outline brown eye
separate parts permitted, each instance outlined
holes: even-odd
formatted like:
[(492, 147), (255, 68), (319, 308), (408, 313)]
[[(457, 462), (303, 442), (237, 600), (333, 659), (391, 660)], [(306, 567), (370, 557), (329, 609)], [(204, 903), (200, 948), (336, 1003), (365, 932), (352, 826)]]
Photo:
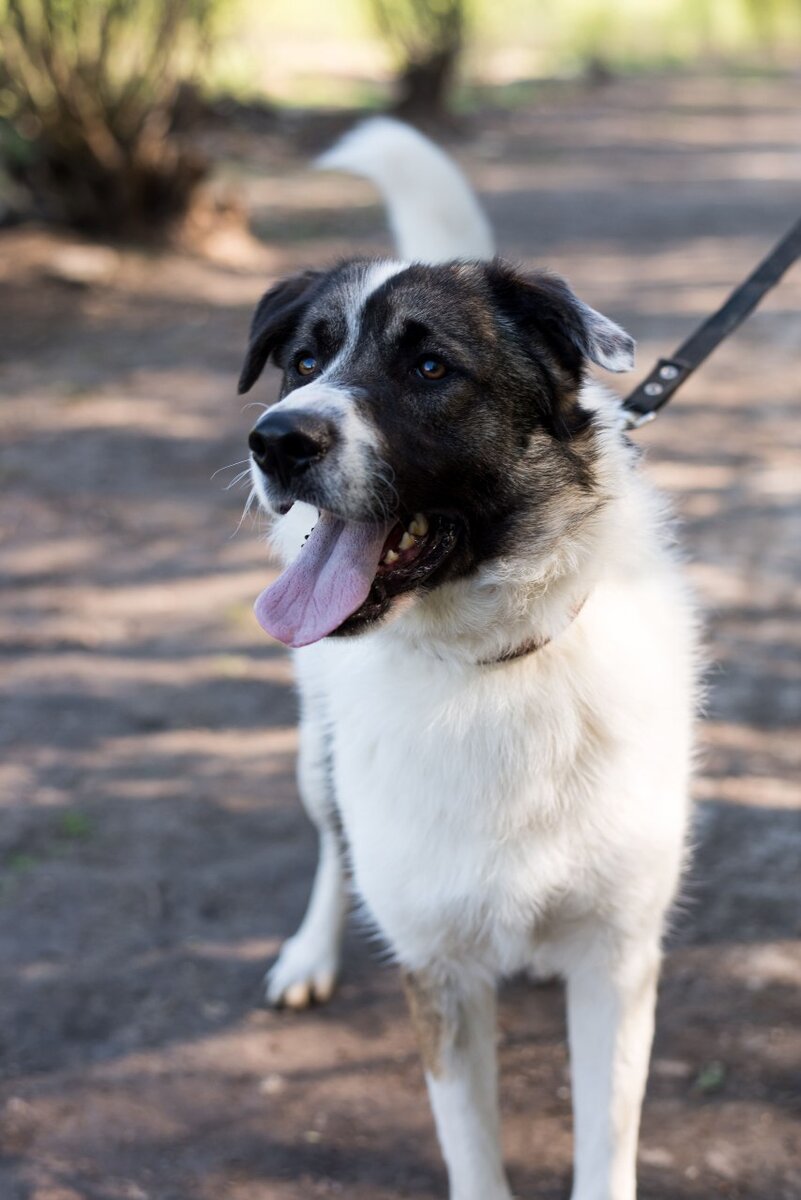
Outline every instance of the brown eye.
[(312, 354), (304, 353), (297, 358), (296, 363), (296, 369), (299, 374), (303, 376), (308, 376), (314, 373), (317, 368), (317, 360)]
[(427, 380), (436, 381), (441, 380), (448, 373), (448, 369), (444, 363), (432, 357), (424, 357), (418, 363), (416, 369), (417, 373), (423, 378)]

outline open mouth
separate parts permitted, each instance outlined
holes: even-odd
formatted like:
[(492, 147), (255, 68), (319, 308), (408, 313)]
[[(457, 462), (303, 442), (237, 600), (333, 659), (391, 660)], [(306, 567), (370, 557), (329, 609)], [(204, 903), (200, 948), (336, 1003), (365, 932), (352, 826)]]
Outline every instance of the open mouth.
[(343, 520), (324, 510), (300, 552), (275, 583), (260, 595), (254, 608), (261, 627), (288, 646), (297, 647), (308, 645), (332, 634), (354, 634), (384, 615), (394, 598), (427, 582), (451, 553), (458, 541), (459, 527), (452, 519), (441, 515), (420, 513), (381, 524), (369, 525)]

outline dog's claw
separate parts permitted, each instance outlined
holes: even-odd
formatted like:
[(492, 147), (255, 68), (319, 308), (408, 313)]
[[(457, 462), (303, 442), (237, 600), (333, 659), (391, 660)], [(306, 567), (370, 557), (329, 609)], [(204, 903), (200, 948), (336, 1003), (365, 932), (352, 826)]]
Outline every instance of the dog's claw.
[(310, 1005), (312, 989), (310, 983), (306, 981), (300, 981), (289, 986), (284, 993), (282, 999), (283, 1005), (288, 1008), (295, 1010), (304, 1009)]
[(333, 975), (329, 974), (321, 975), (312, 980), (303, 980), (293, 983), (286, 989), (278, 1002), (283, 1007), (297, 1011), (308, 1008), (314, 1003), (320, 1004), (328, 1001), (333, 993), (335, 982)]
[(331, 997), (335, 989), (336, 979), (332, 972), (318, 976), (314, 982), (314, 998), (317, 1003), (326, 1003)]
[(302, 940), (291, 939), (284, 944), (277, 960), (265, 977), (265, 999), (269, 1006), (300, 1011), (315, 1003), (322, 1004), (330, 999), (335, 989), (337, 974), (337, 963), (331, 960), (331, 953), (321, 954), (319, 947), (310, 946)]

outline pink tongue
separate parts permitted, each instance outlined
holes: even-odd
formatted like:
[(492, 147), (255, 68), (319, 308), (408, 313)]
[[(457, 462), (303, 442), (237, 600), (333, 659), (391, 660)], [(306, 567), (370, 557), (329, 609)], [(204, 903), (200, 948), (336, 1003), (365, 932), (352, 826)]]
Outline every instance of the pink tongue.
[(301, 647), (316, 642), (336, 629), (367, 599), (380, 559), (382, 548), (392, 525), (370, 525), (343, 521), (324, 511), (296, 559), (257, 599), (254, 609), (258, 621), (264, 630), (288, 646)]

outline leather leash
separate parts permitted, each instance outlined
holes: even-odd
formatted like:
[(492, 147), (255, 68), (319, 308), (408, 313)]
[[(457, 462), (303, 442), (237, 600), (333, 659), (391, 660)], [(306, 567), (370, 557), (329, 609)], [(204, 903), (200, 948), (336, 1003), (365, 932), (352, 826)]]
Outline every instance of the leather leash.
[(629, 430), (636, 429), (653, 419), (684, 382), (735, 329), (744, 321), (801, 255), (801, 218), (749, 276), (730, 295), (723, 305), (687, 338), (670, 358), (661, 358), (649, 374), (622, 403)]

